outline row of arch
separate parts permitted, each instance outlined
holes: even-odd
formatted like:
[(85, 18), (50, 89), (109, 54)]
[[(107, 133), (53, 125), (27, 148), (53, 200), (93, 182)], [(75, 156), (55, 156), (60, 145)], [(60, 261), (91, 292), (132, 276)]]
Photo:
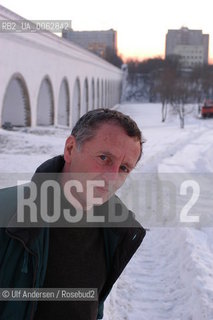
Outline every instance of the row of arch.
[[(34, 123), (37, 125), (59, 125), (72, 127), (80, 117), (80, 116), (90, 110), (102, 107), (109, 107), (118, 101), (115, 97), (119, 97), (120, 84), (119, 81), (111, 80), (96, 79), (92, 78), (90, 84), (87, 78), (85, 78), (82, 85), (78, 76), (75, 80), (74, 85), (72, 90), (69, 89), (69, 84), (66, 76), (62, 79), (59, 90), (58, 101), (54, 101), (54, 95), (52, 83), (49, 77), (45, 76), (41, 82), (37, 99), (35, 115), (36, 119)], [(5, 92), (3, 102), (1, 122), (3, 124), (8, 122), (16, 126), (32, 126), (32, 111), (29, 93), (27, 85), (22, 75), (18, 74), (14, 74), (11, 78)]]

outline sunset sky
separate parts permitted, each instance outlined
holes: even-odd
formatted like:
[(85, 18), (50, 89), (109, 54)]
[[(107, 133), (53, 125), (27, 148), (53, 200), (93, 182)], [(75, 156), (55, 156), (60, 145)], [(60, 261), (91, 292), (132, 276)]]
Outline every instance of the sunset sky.
[(53, 2), (49, 0), (38, 0), (34, 1), (26, 0), (1, 0), (0, 3), (4, 6), (27, 19), (34, 20), (40, 20), (44, 19), (49, 20), (71, 20), (73, 29), (76, 30), (106, 30), (112, 28), (117, 31), (118, 49), (123, 58), (137, 57), (141, 59), (158, 56), (164, 57), (165, 45), (165, 36), (168, 29), (179, 29), (183, 26), (193, 29), (201, 29), (210, 35), (209, 57), (211, 62), (213, 57), (213, 27), (212, 0), (204, 0), (200, 1), (188, 0), (181, 0), (177, 1), (167, 0), (134, 0), (128, 1), (122, 0), (109, 0), (105, 1), (97, 0), (92, 0), (88, 1), (84, 0), (62, 0)]

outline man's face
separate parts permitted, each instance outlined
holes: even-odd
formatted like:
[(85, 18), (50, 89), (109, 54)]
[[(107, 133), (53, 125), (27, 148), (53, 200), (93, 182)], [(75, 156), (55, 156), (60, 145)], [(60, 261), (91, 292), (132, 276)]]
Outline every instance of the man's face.
[(66, 141), (64, 154), (65, 164), (63, 172), (66, 174), (68, 179), (79, 180), (83, 187), (82, 192), (71, 192), (77, 200), (85, 207), (86, 202), (88, 205), (88, 181), (97, 182), (103, 184), (103, 186), (94, 187), (94, 197), (102, 198), (102, 202), (107, 201), (116, 190), (121, 187), (128, 175), (135, 166), (140, 154), (140, 143), (137, 138), (129, 137), (122, 127), (111, 124), (105, 123), (97, 129), (94, 137), (87, 141), (78, 149), (76, 142), (75, 137), (71, 136)]

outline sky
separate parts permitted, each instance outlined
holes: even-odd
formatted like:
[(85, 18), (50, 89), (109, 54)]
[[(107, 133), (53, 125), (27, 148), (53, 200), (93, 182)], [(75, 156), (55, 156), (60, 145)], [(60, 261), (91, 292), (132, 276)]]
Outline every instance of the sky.
[(0, 4), (29, 20), (71, 20), (73, 30), (107, 30), (112, 28), (117, 31), (117, 37), (118, 53), (125, 59), (132, 58), (145, 59), (159, 56), (164, 57), (165, 51), (165, 37), (168, 29), (179, 29), (183, 26), (193, 29), (200, 29), (205, 33), (210, 35), (209, 57), (211, 62), (213, 62), (213, 43), (212, 4), (212, 0), (177, 0), (145, 0), (134, 0), (128, 1), (122, 0), (92, 0), (88, 1), (84, 0), (62, 0), (58, 1), (42, 0), (33, 1), (27, 0), (0, 0)]

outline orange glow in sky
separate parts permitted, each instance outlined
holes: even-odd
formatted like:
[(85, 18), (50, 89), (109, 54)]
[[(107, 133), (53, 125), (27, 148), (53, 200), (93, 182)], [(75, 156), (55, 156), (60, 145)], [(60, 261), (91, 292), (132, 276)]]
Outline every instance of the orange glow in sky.
[(201, 29), (205, 33), (210, 34), (209, 53), (209, 60), (212, 61), (213, 57), (213, 48), (212, 41), (213, 37), (212, 16), (212, 10), (208, 9), (212, 7), (212, 0), (200, 0), (196, 1), (192, 0), (180, 0), (176, 1), (166, 0), (133, 0), (126, 2), (123, 0), (109, 0), (105, 1), (95, 0), (62, 0), (58, 1), (42, 0), (33, 1), (25, 0), (1, 0), (2, 5), (25, 18), (32, 20), (72, 20), (72, 26), (74, 30), (107, 30), (112, 28), (117, 31), (118, 49), (123, 58), (137, 57), (140, 59), (157, 56), (164, 57), (165, 47), (165, 37), (168, 29), (179, 29), (183, 26), (193, 29)]

